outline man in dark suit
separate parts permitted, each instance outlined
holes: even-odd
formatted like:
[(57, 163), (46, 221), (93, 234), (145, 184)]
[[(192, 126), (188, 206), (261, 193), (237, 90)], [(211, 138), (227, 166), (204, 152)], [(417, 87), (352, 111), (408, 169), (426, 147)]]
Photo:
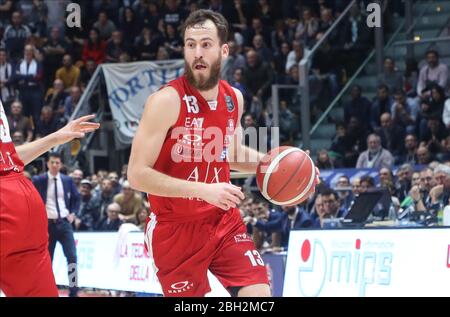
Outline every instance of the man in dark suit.
[(61, 156), (56, 153), (50, 153), (47, 163), (48, 173), (33, 177), (33, 183), (41, 196), (46, 206), (48, 221), (49, 245), (49, 251), (52, 261), (56, 244), (58, 241), (62, 244), (63, 251), (68, 263), (69, 285), (69, 296), (77, 296), (78, 289), (77, 286), (77, 270), (76, 265), (77, 261), (75, 240), (73, 234), (72, 223), (74, 219), (74, 215), (78, 210), (80, 206), (80, 195), (73, 180), (68, 176), (60, 173), (62, 165)]

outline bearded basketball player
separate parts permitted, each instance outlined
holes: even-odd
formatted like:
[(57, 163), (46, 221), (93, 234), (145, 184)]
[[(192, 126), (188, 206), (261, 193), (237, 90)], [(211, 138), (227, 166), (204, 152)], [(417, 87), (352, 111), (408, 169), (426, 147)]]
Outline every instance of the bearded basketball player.
[(48, 248), (48, 223), (46, 209), (41, 197), (31, 182), (23, 175), (23, 167), (56, 145), (65, 143), (75, 138), (82, 138), (86, 133), (99, 129), (99, 123), (86, 122), (96, 116), (94, 115), (85, 116), (70, 122), (63, 128), (41, 139), (15, 147), (11, 139), (7, 119), (1, 101), (0, 104), (0, 288), (6, 296), (36, 296), (43, 297), (58, 296)]
[[(256, 173), (257, 163), (264, 155), (240, 144), (241, 137), (237, 133), (243, 111), (243, 97), (240, 91), (231, 87), (226, 81), (219, 80), (222, 60), (228, 56), (228, 23), (222, 15), (209, 10), (199, 10), (190, 14), (183, 27), (185, 74), (171, 82), (148, 98), (132, 147), (128, 170), (128, 177), (132, 187), (148, 194), (152, 212), (145, 231), (146, 246), (157, 270), (157, 275), (165, 296), (203, 296), (210, 291), (207, 275), (207, 269), (214, 274), (232, 296), (254, 297), (271, 295), (265, 266), (249, 235), (236, 207), (244, 197), (240, 188), (230, 184), (230, 169), (251, 173)], [(245, 157), (254, 159), (237, 161), (236, 157)]]

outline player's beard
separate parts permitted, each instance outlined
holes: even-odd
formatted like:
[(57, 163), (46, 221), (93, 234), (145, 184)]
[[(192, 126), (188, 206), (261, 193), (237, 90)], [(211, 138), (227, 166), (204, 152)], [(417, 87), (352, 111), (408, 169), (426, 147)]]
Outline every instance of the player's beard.
[[(202, 60), (195, 60), (191, 66), (185, 60), (185, 74), (188, 81), (195, 88), (200, 91), (205, 91), (209, 90), (213, 88), (217, 85), (220, 78), (221, 68), (221, 60), (222, 58), (220, 53), (218, 59), (210, 65), (209, 65)], [(201, 73), (195, 75), (193, 70), (195, 65), (199, 63), (209, 66), (210, 72), (208, 77)]]

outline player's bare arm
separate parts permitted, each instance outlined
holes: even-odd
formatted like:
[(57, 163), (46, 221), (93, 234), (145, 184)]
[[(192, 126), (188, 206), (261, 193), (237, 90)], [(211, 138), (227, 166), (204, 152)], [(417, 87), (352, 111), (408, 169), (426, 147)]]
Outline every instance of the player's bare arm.
[(70, 122), (65, 126), (57, 131), (40, 139), (16, 147), (16, 152), (25, 165), (29, 163), (55, 146), (66, 143), (76, 138), (83, 138), (85, 134), (94, 131), (100, 127), (100, 123), (90, 122), (88, 121), (96, 117), (93, 113), (92, 115), (83, 116)]
[(169, 176), (155, 170), (153, 167), (158, 157), (167, 134), (170, 129), (177, 121), (179, 114), (181, 102), (177, 92), (173, 87), (167, 87), (150, 96), (147, 100), (142, 118), (133, 141), (128, 170), (128, 178), (131, 185), (134, 189), (154, 195), (168, 197), (197, 197), (202, 199), (209, 203), (226, 210), (237, 205), (244, 196), (238, 187), (227, 183), (210, 184), (188, 181)]

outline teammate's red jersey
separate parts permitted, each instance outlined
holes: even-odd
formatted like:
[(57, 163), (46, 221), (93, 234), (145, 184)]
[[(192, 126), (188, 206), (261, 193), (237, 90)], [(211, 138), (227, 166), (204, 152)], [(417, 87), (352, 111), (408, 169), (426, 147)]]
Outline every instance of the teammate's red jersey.
[(48, 250), (48, 243), (47, 218), (45, 206), (39, 194), (31, 182), (24, 176), (23, 171), (24, 164), (19, 158), (11, 139), (7, 120), (1, 101), (0, 104), (0, 289), (8, 296), (59, 296), (52, 270), (51, 261)]
[[(207, 102), (198, 91), (189, 84), (185, 76), (181, 76), (167, 84), (178, 92), (181, 101), (179, 117), (175, 125), (169, 130), (157, 160), (154, 165), (154, 169), (167, 175), (184, 180), (208, 183), (230, 182), (230, 169), (227, 157), (229, 145), (234, 133), (238, 118), (238, 102), (232, 87), (225, 81), (219, 81), (219, 90), (217, 102)], [(218, 207), (212, 205), (195, 197), (179, 198), (169, 198), (152, 195), (148, 195), (152, 212), (158, 217), (158, 221), (190, 221), (207, 216), (220, 211)]]
[(8, 122), (5, 112), (1, 103), (0, 104), (0, 176), (5, 176), (14, 173), (18, 173), (23, 171), (24, 164), (19, 158), (16, 152), (14, 145), (10, 136)]

